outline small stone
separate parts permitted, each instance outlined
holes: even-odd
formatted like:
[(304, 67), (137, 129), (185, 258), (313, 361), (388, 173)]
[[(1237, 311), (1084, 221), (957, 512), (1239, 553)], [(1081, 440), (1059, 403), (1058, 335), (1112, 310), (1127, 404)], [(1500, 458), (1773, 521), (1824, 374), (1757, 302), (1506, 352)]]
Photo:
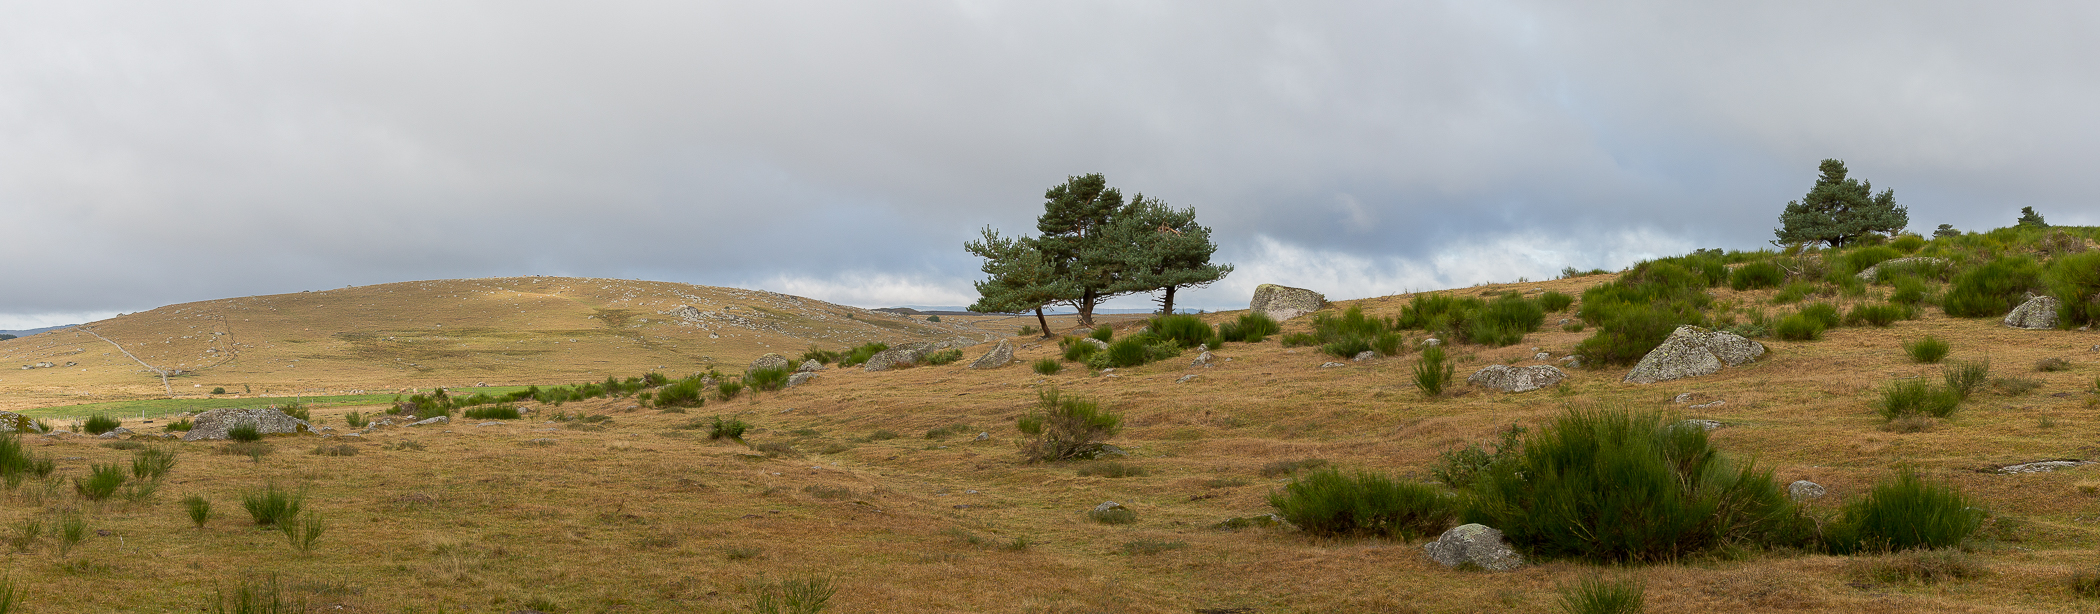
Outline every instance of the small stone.
[(449, 417), (445, 416), (438, 416), (410, 423), (408, 426), (420, 426), (442, 424), (449, 423)]
[(1714, 420), (1700, 419), (1687, 419), (1678, 424), (1686, 427), (1697, 427), (1704, 431), (1712, 431), (1722, 427), (1723, 423)]
[(1674, 397), (1672, 402), (1676, 404), (1682, 404), (1691, 402), (1696, 399), (1697, 393), (1689, 392), (1685, 392)]
[(1118, 509), (1122, 509), (1125, 507), (1114, 501), (1106, 501), (1096, 506), (1093, 510), (1096, 513), (1104, 513)]
[(1375, 358), (1377, 355), (1375, 351), (1367, 350), (1356, 354), (1351, 361), (1360, 362)]
[(1320, 368), (1330, 368), (1343, 367), (1348, 366), (1344, 363), (1338, 362), (1328, 362), (1321, 365), (1320, 364)]
[(1424, 347), (1432, 347), (1441, 345), (1441, 340), (1433, 337), (1424, 339), (1421, 345)]
[(1207, 351), (1203, 351), (1197, 358), (1190, 363), (1190, 366), (1203, 367), (1207, 367), (1211, 366), (1215, 358), (1211, 352)]
[(1523, 560), (1503, 539), (1503, 535), (1499, 530), (1479, 524), (1464, 524), (1446, 531), (1435, 541), (1424, 545), (1424, 550), (1428, 557), (1448, 568), (1456, 568), (1468, 564), (1489, 571), (1508, 571), (1523, 566)]
[(983, 441), (989, 439), (989, 432), (980, 432), (980, 434), (974, 438), (975, 441)]
[(1533, 359), (1539, 361), (1546, 361), (1551, 359), (1550, 353), (1544, 352), (1539, 352), (1534, 355)]
[(1822, 485), (1806, 480), (1798, 480), (1788, 485), (1787, 490), (1790, 498), (1797, 502), (1818, 499), (1826, 495), (1826, 489)]
[(799, 373), (813, 372), (823, 370), (827, 368), (821, 363), (814, 359), (807, 359), (795, 370)]
[(1199, 376), (1195, 374), (1189, 374), (1181, 377), (1176, 380), (1176, 383), (1187, 383), (1196, 380)]

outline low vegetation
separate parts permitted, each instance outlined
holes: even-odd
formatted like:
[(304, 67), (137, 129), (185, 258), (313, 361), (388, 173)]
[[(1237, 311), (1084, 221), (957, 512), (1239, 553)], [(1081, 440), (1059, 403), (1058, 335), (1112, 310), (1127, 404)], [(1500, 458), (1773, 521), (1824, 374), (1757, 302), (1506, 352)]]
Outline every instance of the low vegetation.
[(1123, 419), (1119, 414), (1101, 408), (1098, 402), (1065, 394), (1053, 387), (1039, 391), (1035, 411), (1018, 418), (1017, 428), (1026, 438), (1022, 444), (1022, 457), (1029, 462), (1059, 461), (1096, 458), (1104, 448), (1106, 439), (1120, 433)]

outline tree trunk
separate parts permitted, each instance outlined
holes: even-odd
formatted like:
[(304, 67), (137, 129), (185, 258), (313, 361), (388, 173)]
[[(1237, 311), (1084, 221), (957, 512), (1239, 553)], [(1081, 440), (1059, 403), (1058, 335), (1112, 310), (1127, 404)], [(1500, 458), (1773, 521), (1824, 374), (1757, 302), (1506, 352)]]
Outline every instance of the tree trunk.
[(1034, 311), (1039, 321), (1041, 334), (1043, 339), (1047, 339), (1053, 336), (1048, 326), (1043, 310), (1043, 306), (1037, 306)]
[(1164, 294), (1162, 300), (1162, 304), (1161, 315), (1174, 315), (1174, 310), (1173, 305), (1176, 286), (1168, 286), (1164, 288)]
[(1093, 325), (1093, 311), (1099, 298), (1098, 294), (1092, 290), (1083, 291), (1081, 298), (1074, 305), (1078, 312), (1078, 326), (1088, 327)]

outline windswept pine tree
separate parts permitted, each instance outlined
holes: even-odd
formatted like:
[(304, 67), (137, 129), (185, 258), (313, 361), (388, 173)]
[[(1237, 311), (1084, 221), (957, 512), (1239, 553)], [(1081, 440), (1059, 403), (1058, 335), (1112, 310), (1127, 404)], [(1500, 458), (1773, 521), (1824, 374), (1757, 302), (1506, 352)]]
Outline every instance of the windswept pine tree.
[(1054, 303), (1071, 304), (1078, 312), (1080, 326), (1091, 326), (1093, 312), (1101, 302), (1120, 295), (1159, 291), (1163, 313), (1170, 313), (1178, 289), (1208, 285), (1229, 273), (1233, 267), (1209, 262), (1217, 247), (1210, 241), (1210, 230), (1196, 223), (1194, 208), (1175, 209), (1161, 200), (1139, 196), (1128, 201), (1099, 174), (1075, 176), (1045, 192), (1045, 212), (1037, 219), (1040, 236), (1006, 238), (987, 227), (980, 239), (966, 244), (967, 251), (986, 260), (981, 269), (991, 277), (976, 284), (982, 298), (970, 308), (975, 311), (1017, 312), (1035, 310), (1042, 323), (1041, 306)]
[(1908, 225), (1907, 210), (1894, 201), (1893, 190), (1885, 190), (1877, 195), (1872, 193), (1871, 183), (1847, 177), (1848, 172), (1843, 161), (1827, 158), (1820, 163), (1821, 176), (1803, 199), (1789, 202), (1780, 216), (1782, 227), (1775, 230), (1778, 245), (1821, 242), (1834, 247), (1843, 247), (1871, 233), (1896, 234)]

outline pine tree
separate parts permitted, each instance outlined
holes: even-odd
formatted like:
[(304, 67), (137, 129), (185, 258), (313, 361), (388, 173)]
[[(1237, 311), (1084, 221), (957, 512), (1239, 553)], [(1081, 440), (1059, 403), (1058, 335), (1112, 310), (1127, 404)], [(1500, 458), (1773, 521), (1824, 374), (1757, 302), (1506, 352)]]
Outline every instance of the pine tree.
[(1033, 240), (1061, 280), (1071, 283), (1077, 293), (1064, 301), (1077, 308), (1079, 326), (1091, 326), (1094, 308), (1101, 302), (1125, 292), (1116, 290), (1125, 255), (1112, 244), (1109, 234), (1111, 223), (1125, 203), (1119, 190), (1108, 187), (1104, 177), (1099, 173), (1068, 178), (1065, 183), (1051, 188), (1045, 192), (1045, 211), (1038, 219), (1037, 226), (1042, 235)]
[(1172, 314), (1176, 291), (1182, 288), (1202, 287), (1221, 279), (1234, 269), (1228, 264), (1214, 264), (1209, 261), (1217, 246), (1210, 241), (1210, 229), (1196, 223), (1194, 208), (1176, 209), (1157, 199), (1150, 199), (1139, 195), (1119, 212), (1111, 228), (1112, 242), (1123, 251), (1124, 265), (1119, 269), (1117, 290), (1131, 292), (1159, 292), (1160, 314)]
[(2044, 227), (2048, 226), (2041, 215), (2030, 206), (2021, 208), (2022, 215), (2017, 221), (2017, 225), (2021, 226)]
[(1842, 247), (1869, 233), (1878, 232), (1892, 235), (1904, 229), (1908, 222), (1907, 209), (1895, 203), (1892, 189), (1876, 195), (1872, 193), (1870, 182), (1847, 178), (1847, 170), (1842, 160), (1826, 159), (1820, 165), (1821, 176), (1802, 200), (1789, 202), (1780, 216), (1782, 227), (1775, 230), (1778, 245), (1822, 242), (1834, 247)]
[(1035, 242), (1027, 238), (1006, 238), (989, 228), (984, 228), (980, 240), (966, 243), (965, 248), (969, 252), (986, 260), (980, 269), (990, 277), (974, 284), (981, 298), (967, 309), (974, 312), (991, 313), (1018, 313), (1032, 310), (1038, 318), (1043, 335), (1050, 336), (1050, 330), (1042, 309), (1045, 305), (1069, 300), (1077, 296), (1076, 286), (1058, 276), (1057, 272)]

